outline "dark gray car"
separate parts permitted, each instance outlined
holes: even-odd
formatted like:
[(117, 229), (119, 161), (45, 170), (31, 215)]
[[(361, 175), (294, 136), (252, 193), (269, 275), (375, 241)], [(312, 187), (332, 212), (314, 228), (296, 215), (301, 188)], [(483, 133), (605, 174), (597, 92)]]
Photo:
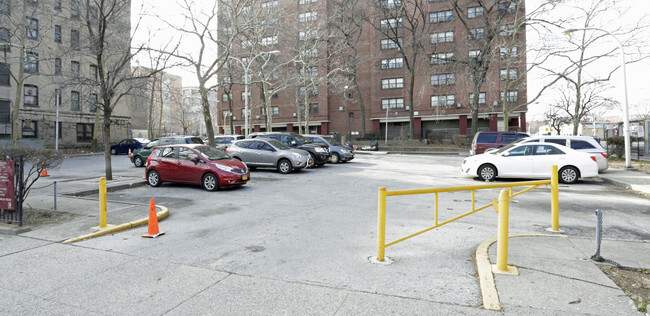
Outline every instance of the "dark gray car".
[(343, 162), (347, 162), (354, 159), (354, 153), (353, 149), (349, 147), (344, 145), (334, 138), (330, 136), (326, 135), (320, 135), (306, 134), (302, 136), (307, 138), (311, 141), (315, 143), (321, 144), (328, 145), (330, 149), (331, 158), (330, 162), (333, 163)]
[(255, 139), (246, 139), (233, 142), (225, 151), (232, 157), (236, 158), (246, 163), (249, 168), (253, 169), (258, 167), (263, 168), (274, 168), (284, 174), (304, 168), (308, 165), (311, 158), (310, 154), (306, 151), (299, 149), (292, 148), (274, 139), (257, 138)]

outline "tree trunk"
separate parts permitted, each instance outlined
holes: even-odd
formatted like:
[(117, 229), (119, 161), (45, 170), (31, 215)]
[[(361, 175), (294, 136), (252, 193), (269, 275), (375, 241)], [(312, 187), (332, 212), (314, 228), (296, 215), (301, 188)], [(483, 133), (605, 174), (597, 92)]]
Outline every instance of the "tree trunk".
[(110, 98), (105, 98), (104, 101), (103, 111), (104, 115), (103, 130), (105, 164), (105, 176), (107, 180), (112, 180), (112, 168), (111, 161), (110, 146), (107, 145), (110, 144), (110, 134), (111, 118), (112, 110), (110, 107), (111, 102), (112, 102)]
[(362, 126), (361, 131), (361, 138), (365, 139), (366, 135), (366, 114), (365, 105), (357, 82), (356, 75), (355, 73), (353, 80), (355, 86), (355, 90), (359, 104), (361, 113), (361, 122)]
[(210, 111), (210, 107), (208, 97), (208, 92), (205, 87), (205, 83), (201, 83), (199, 88), (200, 96), (201, 94), (202, 107), (206, 129), (208, 141), (208, 145), (215, 147), (216, 145), (214, 137), (214, 132), (211, 115)]

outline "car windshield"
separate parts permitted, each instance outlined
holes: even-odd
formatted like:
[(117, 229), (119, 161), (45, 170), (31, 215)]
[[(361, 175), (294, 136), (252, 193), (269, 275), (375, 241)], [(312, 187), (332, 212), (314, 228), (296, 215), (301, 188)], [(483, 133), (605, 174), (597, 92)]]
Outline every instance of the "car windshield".
[(290, 147), (283, 143), (277, 140), (273, 139), (267, 139), (267, 142), (277, 148), (281, 150), (286, 150), (290, 149)]
[(332, 145), (337, 146), (341, 146), (342, 144), (337, 140), (332, 137), (323, 137), (323, 139), (324, 139)]
[(494, 150), (487, 153), (491, 154), (500, 154), (511, 149), (515, 146), (525, 141), (527, 139), (519, 139), (505, 146), (500, 148), (498, 150)]
[(217, 160), (230, 159), (231, 157), (227, 154), (224, 152), (213, 147), (207, 146), (202, 146), (200, 147), (196, 147), (195, 149), (199, 152), (208, 160), (213, 161)]
[(299, 141), (304, 144), (311, 143), (313, 142), (311, 141), (305, 137), (301, 135), (294, 135), (295, 138)]
[(145, 147), (148, 148), (153, 148), (159, 145), (159, 140), (157, 139), (154, 140), (148, 143)]

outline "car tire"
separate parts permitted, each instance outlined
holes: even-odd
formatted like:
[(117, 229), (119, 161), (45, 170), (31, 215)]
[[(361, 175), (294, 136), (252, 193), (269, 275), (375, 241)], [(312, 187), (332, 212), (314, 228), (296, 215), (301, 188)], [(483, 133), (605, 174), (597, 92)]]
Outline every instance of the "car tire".
[(111, 149), (110, 153), (112, 154), (110, 155), (116, 155), (117, 153), (116, 149)]
[(293, 171), (293, 167), (291, 163), (288, 159), (280, 159), (277, 164), (277, 171), (283, 174), (287, 174)]
[(306, 168), (311, 168), (315, 166), (316, 164), (316, 158), (314, 154), (310, 153), (310, 156), (312, 161), (311, 165), (308, 161)]
[(204, 189), (208, 191), (215, 191), (219, 189), (219, 184), (217, 176), (212, 173), (206, 173), (202, 178), (201, 184)]
[(157, 187), (161, 185), (162, 181), (161, 182), (159, 174), (158, 172), (154, 170), (150, 170), (147, 174), (147, 181), (149, 185), (153, 187)]
[(143, 160), (141, 156), (135, 156), (134, 159), (134, 165), (137, 167), (143, 167), (144, 165), (144, 164)]
[(331, 157), (331, 161), (330, 162), (334, 164), (338, 163), (339, 161), (340, 163), (340, 155), (337, 153), (332, 153)]
[(497, 172), (496, 168), (492, 165), (486, 164), (488, 165), (484, 165), (479, 168), (477, 174), (481, 180), (488, 181), (492, 181), (496, 178), (497, 174)]
[(579, 178), (579, 173), (578, 169), (572, 166), (566, 166), (562, 168), (561, 168), (559, 172), (558, 173), (559, 178), (559, 182), (567, 184), (573, 184), (577, 182)]

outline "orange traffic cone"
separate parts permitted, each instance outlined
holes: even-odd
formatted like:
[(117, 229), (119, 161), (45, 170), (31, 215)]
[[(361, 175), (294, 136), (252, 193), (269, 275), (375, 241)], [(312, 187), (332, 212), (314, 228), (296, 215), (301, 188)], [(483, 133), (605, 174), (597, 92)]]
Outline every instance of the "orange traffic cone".
[(165, 233), (166, 232), (160, 232), (159, 230), (158, 223), (154, 198), (151, 198), (150, 201), (149, 213), (148, 228), (148, 232), (145, 234), (141, 237), (155, 238)]
[(128, 157), (131, 157), (132, 155), (131, 149), (129, 147), (128, 152)]
[(46, 169), (43, 169), (40, 174), (40, 177), (46, 177), (50, 175), (48, 174)]

